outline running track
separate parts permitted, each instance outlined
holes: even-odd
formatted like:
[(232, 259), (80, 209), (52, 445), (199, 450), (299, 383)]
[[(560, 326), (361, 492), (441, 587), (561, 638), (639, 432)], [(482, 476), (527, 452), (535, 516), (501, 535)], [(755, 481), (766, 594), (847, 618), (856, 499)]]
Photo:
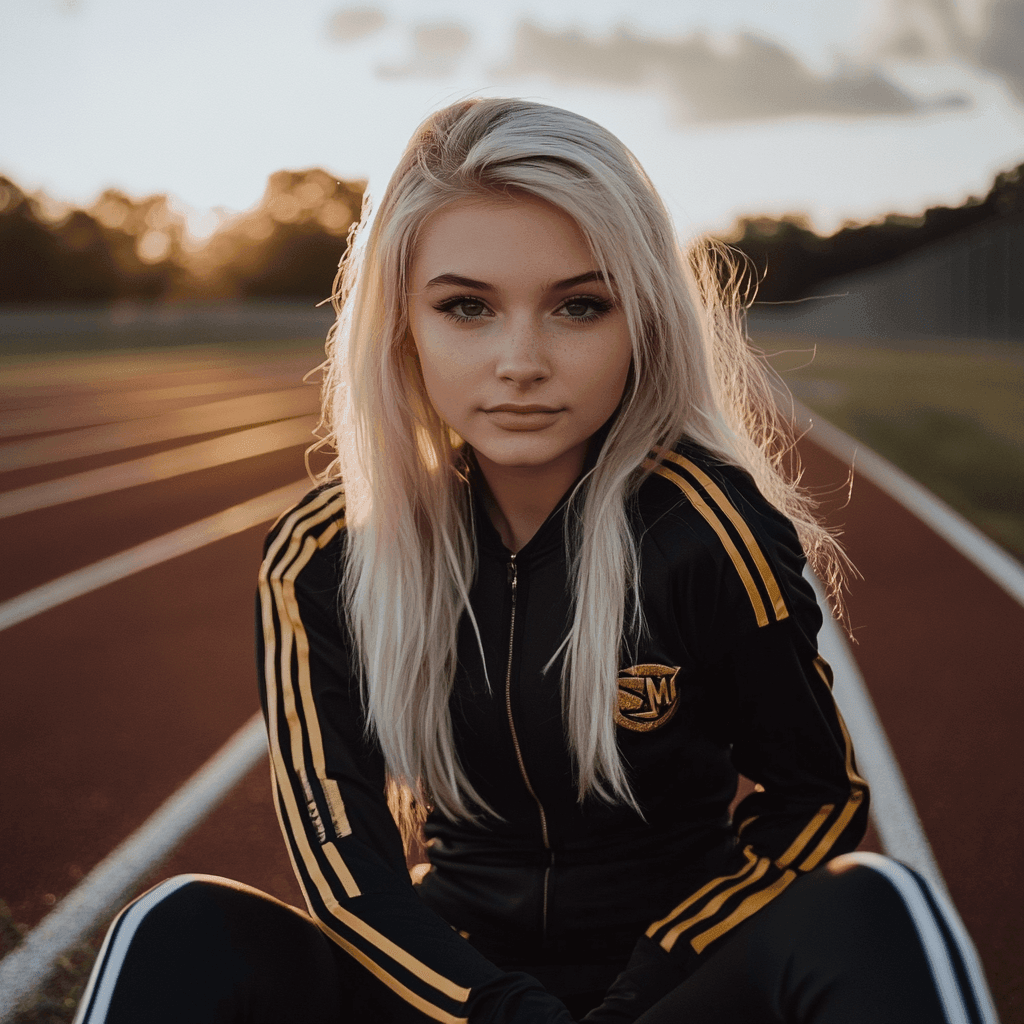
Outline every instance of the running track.
[[(265, 521), (59, 604), (0, 630), (2, 713), (0, 720), (0, 892), (15, 920), (34, 927), (112, 848), (131, 834), (244, 724), (257, 708), (252, 657), (252, 599)], [(852, 649), (889, 738), (945, 880), (980, 953), (1004, 1024), (1024, 1023), (1024, 823), (1019, 733), (1024, 720), (1024, 608), (891, 498), (861, 477), (846, 502), (847, 466), (814, 444), (813, 430), (802, 446), (807, 483), (819, 493), (831, 523), (842, 526), (848, 550), (861, 573), (847, 602), (857, 642)], [(246, 359), (215, 351), (78, 358), (72, 364), (22, 362), (7, 368), (0, 394), (0, 534), (4, 556), (0, 604), (113, 555), (298, 481), (317, 391), (300, 380), (317, 356), (313, 348)], [(139, 889), (179, 870), (223, 874), (252, 884), (291, 902), (301, 903), (270, 803), (267, 765), (263, 758)]]

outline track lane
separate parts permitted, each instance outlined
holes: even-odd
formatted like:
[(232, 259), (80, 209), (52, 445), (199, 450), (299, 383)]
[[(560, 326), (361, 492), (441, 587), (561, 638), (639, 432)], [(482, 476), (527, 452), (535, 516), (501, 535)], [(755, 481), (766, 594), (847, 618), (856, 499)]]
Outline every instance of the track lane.
[[(0, 809), (7, 840), (0, 848), (2, 891), (18, 921), (33, 925), (115, 844), (126, 837), (256, 710), (252, 657), (252, 602), (262, 538), (273, 516), (265, 524), (62, 605), (0, 633), (5, 715), (0, 720)], [(50, 580), (296, 480), (303, 475), (303, 455), (312, 435), (282, 450), (166, 480), (14, 516), (0, 526), (6, 556), (0, 599), (13, 597)], [(175, 369), (143, 379), (150, 393), (197, 389), (220, 393), (247, 391), (244, 401), (226, 406), (248, 423), (281, 412), (258, 405), (268, 388), (308, 411), (316, 406), (317, 390), (300, 383), (311, 361), (290, 355), (231, 381), (235, 366), (224, 360), (214, 369)], [(109, 408), (123, 391), (139, 386), (139, 376), (97, 380), (92, 399)], [(180, 430), (157, 445), (170, 458), (196, 440), (189, 421), (177, 415)], [(134, 447), (103, 459), (107, 465), (120, 465), (147, 449)], [(88, 458), (43, 466), (42, 472), (82, 466)], [(30, 471), (0, 475), (0, 489)], [(15, 402), (24, 412), (52, 405)], [(22, 367), (25, 387), (38, 372)], [(282, 367), (294, 370), (292, 379), (279, 377)]]
[(1024, 610), (974, 565), (869, 480), (855, 476), (850, 503), (844, 507), (848, 466), (813, 444), (813, 429), (801, 447), (808, 485), (821, 494), (829, 522), (844, 527), (843, 543), (864, 578), (853, 582), (847, 603), (856, 641), (853, 651), (895, 752), (949, 890), (977, 946), (1005, 1024), (1024, 1020), (1024, 919), (1024, 817), (1021, 813), (1024, 766), (1019, 753), (1024, 707), (1021, 666), (1024, 661)]
[(0, 472), (9, 472), (73, 459), (124, 451), (147, 444), (175, 441), (201, 434), (305, 415), (316, 409), (316, 391), (307, 387), (295, 387), (277, 391), (220, 400), (200, 405), (190, 405), (171, 412), (163, 412), (146, 417), (102, 424), (39, 437), (12, 440), (0, 445)]
[(0, 850), (0, 876), (15, 919), (33, 925), (79, 878), (131, 832), (257, 710), (252, 647), (253, 579), (266, 527), (261, 526), (128, 578), (0, 633), (0, 658), (6, 670), (4, 723), (0, 725), (0, 774), (21, 784), (4, 787), (0, 812), (7, 839)]
[(302, 476), (305, 444), (129, 489), (48, 508), (0, 521), (6, 552), (5, 572), (0, 580), (0, 600), (4, 600), (81, 567), (288, 483)]
[[(0, 664), (19, 669), (25, 713), (11, 762), (4, 761), (8, 740), (0, 723), (0, 774), (29, 780), (16, 800), (5, 795), (0, 820), (18, 822), (20, 831), (0, 859), (17, 856), (35, 862), (19, 876), (16, 919), (31, 924), (86, 870), (127, 834), (256, 709), (251, 649), (251, 605), (262, 527), (97, 594), (0, 635)], [(1013, 763), (1016, 725), (1023, 721), (1018, 691), (1020, 648), (1011, 632), (1020, 608), (991, 601), (992, 583), (867, 481), (857, 478), (850, 506), (839, 509), (848, 471), (842, 463), (816, 449), (809, 438), (802, 446), (809, 484), (837, 492), (825, 501), (832, 523), (845, 523), (847, 545), (866, 579), (855, 583), (849, 603), (858, 643), (854, 651), (886, 727), (954, 898), (979, 947), (1007, 1024), (1020, 1018), (1020, 963), (1024, 958), (1019, 915), (1005, 908), (1023, 905), (1020, 820), (1008, 822), (1007, 807), (1019, 806), (1020, 769)], [(301, 473), (301, 448), (284, 451), (275, 465), (257, 460), (202, 474), (154, 485), (19, 517), (2, 527), (13, 570), (21, 562), (38, 567), (38, 582), (106, 555), (294, 479)], [(270, 802), (267, 768), (260, 764), (152, 878), (181, 869), (235, 876), (294, 903), (298, 896)], [(8, 526), (53, 513), (12, 536)], [(104, 735), (89, 721), (100, 710)], [(32, 553), (32, 532), (47, 542)], [(174, 595), (174, 614), (168, 617), (167, 595)], [(16, 892), (5, 880), (3, 897)], [(3, 863), (0, 877), (14, 879)]]
[(317, 422), (315, 414), (246, 428), (213, 438), (177, 446), (162, 452), (134, 458), (109, 466), (79, 472), (0, 493), (0, 519), (124, 490), (128, 488), (221, 466), (309, 442)]

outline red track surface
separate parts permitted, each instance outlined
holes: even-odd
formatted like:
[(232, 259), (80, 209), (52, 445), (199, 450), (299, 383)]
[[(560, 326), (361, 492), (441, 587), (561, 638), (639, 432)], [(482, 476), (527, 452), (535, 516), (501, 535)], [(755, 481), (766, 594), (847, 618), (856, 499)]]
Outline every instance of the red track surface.
[[(252, 598), (264, 527), (258, 527), (103, 588), (0, 632), (3, 708), (0, 720), (0, 892), (18, 921), (33, 925), (99, 860), (133, 831), (257, 709), (252, 656)], [(805, 442), (806, 482), (833, 493), (825, 502), (831, 522), (844, 525), (847, 548), (864, 577), (853, 584), (848, 606), (858, 642), (854, 651), (910, 788), (941, 869), (985, 965), (1004, 1024), (1024, 1021), (1024, 824), (1020, 794), (1024, 777), (1017, 747), (1024, 711), (1020, 666), (1024, 660), (1024, 611), (967, 561), (868, 481), (857, 479), (849, 505), (839, 509), (847, 468)], [(73, 569), (302, 477), (301, 447), (165, 481), (0, 521), (5, 566), (0, 601)], [(296, 904), (301, 901), (271, 807), (266, 764), (261, 762), (149, 881), (183, 870), (236, 877)], [(226, 379), (240, 373), (239, 366), (210, 365), (190, 372), (174, 366), (106, 388), (127, 389)], [(0, 475), (0, 491), (90, 468), (96, 458)], [(301, 361), (264, 369), (266, 390), (298, 384)], [(52, 388), (0, 397), (5, 409), (55, 402)], [(55, 390), (63, 402), (85, 393), (81, 384)], [(251, 390), (257, 366), (237, 390)], [(105, 465), (140, 453), (98, 458)]]

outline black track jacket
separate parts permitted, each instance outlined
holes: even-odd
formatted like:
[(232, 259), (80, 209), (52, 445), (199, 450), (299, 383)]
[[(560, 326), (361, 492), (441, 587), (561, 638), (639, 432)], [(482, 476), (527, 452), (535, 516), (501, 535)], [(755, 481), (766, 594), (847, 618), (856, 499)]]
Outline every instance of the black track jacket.
[[(310, 911), (323, 931), (377, 979), (397, 1019), (527, 1024), (568, 1023), (567, 1011), (533, 979), (566, 965), (579, 976), (591, 970), (605, 984), (637, 949), (626, 976), (638, 1014), (659, 996), (665, 974), (680, 981), (738, 925), (786, 889), (797, 876), (856, 846), (867, 824), (868, 788), (857, 773), (850, 740), (831, 694), (831, 671), (815, 650), (821, 614), (802, 572), (804, 559), (792, 524), (765, 501), (746, 472), (720, 463), (694, 444), (683, 443), (651, 460), (631, 516), (641, 552), (641, 589), (647, 636), (623, 644), (615, 728), (642, 816), (624, 805), (578, 800), (562, 724), (558, 662), (544, 674), (570, 623), (568, 569), (563, 537), (564, 501), (516, 556), (510, 555), (474, 497), (478, 566), (470, 597), (481, 634), (488, 686), (477, 641), (464, 615), (450, 709), (456, 747), (467, 776), (501, 819), (453, 823), (434, 812), (426, 823), (431, 869), (418, 887), (411, 884), (399, 835), (386, 803), (384, 758), (366, 734), (356, 666), (337, 608), (345, 528), (343, 492), (338, 484), (317, 488), (278, 521), (267, 538), (258, 595), (257, 642), (261, 697), (267, 721), (279, 819)], [(758, 784), (730, 818), (738, 771)]]

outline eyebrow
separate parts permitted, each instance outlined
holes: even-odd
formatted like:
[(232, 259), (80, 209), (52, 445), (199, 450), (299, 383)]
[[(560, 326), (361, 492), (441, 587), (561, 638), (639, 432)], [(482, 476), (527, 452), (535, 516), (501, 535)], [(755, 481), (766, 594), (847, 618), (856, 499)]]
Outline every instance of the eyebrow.
[[(494, 287), (487, 283), (452, 273), (446, 273), (433, 278), (426, 284), (426, 288), (448, 285), (453, 285), (483, 291), (495, 291)], [(614, 282), (614, 278), (598, 270), (594, 270), (553, 283), (547, 290), (561, 290), (575, 287), (590, 282), (600, 282), (609, 284)]]

